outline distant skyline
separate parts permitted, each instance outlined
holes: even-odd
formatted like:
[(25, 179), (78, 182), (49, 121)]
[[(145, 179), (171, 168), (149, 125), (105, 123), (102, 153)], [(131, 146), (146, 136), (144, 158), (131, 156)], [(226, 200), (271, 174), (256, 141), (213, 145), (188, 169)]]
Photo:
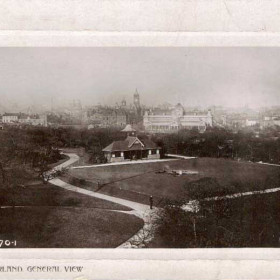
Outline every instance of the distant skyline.
[(155, 105), (167, 102), (174, 104), (179, 102), (186, 106), (200, 106), (221, 105), (227, 107), (242, 107), (247, 105), (252, 108), (267, 106), (280, 105), (280, 48), (231, 48), (227, 47), (211, 48), (140, 48), (0, 48), (0, 107), (26, 107), (30, 105), (50, 109), (53, 101), (54, 106), (63, 105), (74, 99), (80, 99), (83, 105), (91, 105), (100, 104), (114, 105), (124, 98), (131, 104), (133, 94), (137, 88), (141, 98), (141, 102), (146, 105)]

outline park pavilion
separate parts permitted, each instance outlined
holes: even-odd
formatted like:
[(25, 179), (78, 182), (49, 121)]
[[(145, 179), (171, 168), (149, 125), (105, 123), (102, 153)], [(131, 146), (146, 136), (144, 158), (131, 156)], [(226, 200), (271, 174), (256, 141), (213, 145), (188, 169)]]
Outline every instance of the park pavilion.
[(149, 159), (160, 159), (160, 147), (150, 139), (139, 139), (136, 135), (136, 131), (130, 126), (132, 125), (128, 125), (121, 131), (127, 134), (126, 140), (115, 141), (113, 142), (102, 150), (108, 162), (118, 162), (134, 160)]

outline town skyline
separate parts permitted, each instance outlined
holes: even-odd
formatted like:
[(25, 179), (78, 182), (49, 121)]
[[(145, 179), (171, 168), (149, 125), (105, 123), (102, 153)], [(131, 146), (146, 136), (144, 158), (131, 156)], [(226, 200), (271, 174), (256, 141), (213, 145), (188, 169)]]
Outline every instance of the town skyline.
[[(118, 100), (114, 103), (100, 103), (102, 102), (94, 103), (84, 103), (79, 99), (71, 99), (65, 100), (61, 103), (56, 102), (53, 98), (48, 105), (48, 103), (38, 104), (29, 103), (23, 104), (18, 104), (16, 101), (0, 102), (0, 114), (11, 113), (34, 114), (55, 113), (59, 113), (65, 110), (71, 110), (78, 105), (84, 110), (101, 107), (105, 108), (118, 109), (122, 108), (122, 102), (126, 101), (126, 108), (132, 108), (134, 105), (132, 95), (128, 96)], [(256, 113), (272, 109), (280, 109), (280, 104), (274, 104), (266, 106), (261, 105), (256, 107), (251, 106), (248, 103), (243, 105), (237, 106), (229, 106), (216, 104), (204, 105), (203, 104), (199, 105), (184, 104), (183, 102), (169, 102), (164, 100), (160, 103), (154, 104), (146, 104), (142, 102), (140, 93), (140, 103), (143, 110), (149, 110), (155, 108), (174, 108), (177, 104), (181, 104), (187, 111), (206, 111), (210, 110), (221, 109), (230, 111), (235, 112), (244, 112), (248, 110)]]

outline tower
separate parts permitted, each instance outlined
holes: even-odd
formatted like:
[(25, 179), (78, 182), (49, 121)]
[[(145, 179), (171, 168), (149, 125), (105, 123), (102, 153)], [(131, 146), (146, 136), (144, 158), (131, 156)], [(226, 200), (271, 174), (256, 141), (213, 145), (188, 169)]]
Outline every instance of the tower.
[(123, 107), (126, 107), (126, 100), (124, 98), (121, 103), (122, 108)]
[(133, 104), (135, 116), (133, 123), (134, 122), (138, 123), (142, 121), (142, 111), (140, 103), (140, 97), (138, 92), (136, 88), (136, 90), (133, 96)]
[(125, 132), (128, 138), (129, 135), (130, 136), (135, 136), (136, 132), (136, 130), (132, 128), (133, 127), (129, 124), (127, 125), (126, 126), (122, 131), (121, 129), (121, 132)]
[(136, 90), (134, 94), (134, 105), (137, 109), (140, 108), (140, 97), (138, 92), (136, 88)]
[(207, 117), (207, 123), (211, 128), (213, 125), (213, 117), (211, 113), (211, 110), (208, 110)]

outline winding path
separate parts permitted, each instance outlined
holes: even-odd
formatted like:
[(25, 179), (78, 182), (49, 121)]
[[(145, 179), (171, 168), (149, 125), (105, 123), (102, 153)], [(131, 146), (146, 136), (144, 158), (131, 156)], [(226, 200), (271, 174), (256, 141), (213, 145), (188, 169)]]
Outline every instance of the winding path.
[(82, 188), (74, 186), (61, 180), (61, 179), (56, 178), (49, 181), (49, 182), (64, 189), (93, 197), (105, 200), (119, 204), (133, 209), (137, 211), (144, 211), (149, 210), (149, 206), (144, 204), (142, 204), (135, 202), (119, 198), (95, 192)]
[[(156, 208), (152, 209), (147, 205), (107, 195), (95, 192), (78, 187), (72, 185), (61, 180), (62, 179), (55, 178), (48, 181), (54, 185), (70, 191), (73, 191), (82, 194), (101, 199), (119, 204), (133, 209), (132, 211), (122, 211), (123, 213), (130, 214), (134, 215), (144, 220), (144, 226), (133, 236), (128, 240), (119, 246), (119, 248), (127, 248), (143, 246), (143, 243), (149, 242), (153, 237), (153, 231), (152, 220), (156, 211)], [(69, 157), (69, 160), (66, 161), (59, 165), (54, 168), (56, 170), (60, 170), (68, 167), (73, 164), (79, 160), (79, 156), (73, 153), (63, 153)]]

